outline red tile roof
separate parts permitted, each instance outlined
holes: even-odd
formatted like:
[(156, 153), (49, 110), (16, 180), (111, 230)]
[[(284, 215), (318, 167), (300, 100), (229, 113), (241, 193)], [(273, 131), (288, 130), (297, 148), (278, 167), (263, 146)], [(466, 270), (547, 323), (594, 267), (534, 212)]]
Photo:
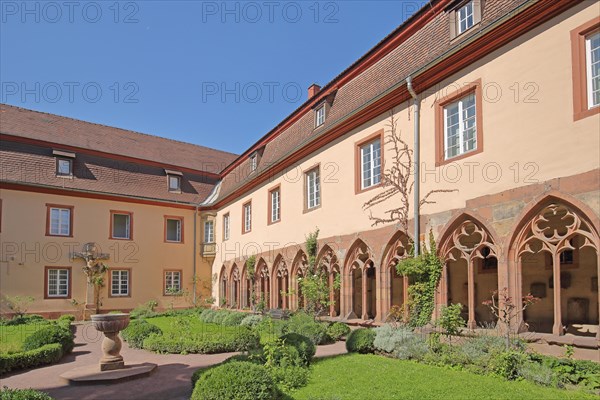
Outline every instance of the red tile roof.
[(0, 134), (6, 134), (107, 153), (157, 162), (162, 164), (183, 167), (199, 171), (209, 172), (214, 174), (218, 173), (234, 160), (237, 156), (231, 153), (160, 137), (107, 126), (3, 104), (0, 104)]

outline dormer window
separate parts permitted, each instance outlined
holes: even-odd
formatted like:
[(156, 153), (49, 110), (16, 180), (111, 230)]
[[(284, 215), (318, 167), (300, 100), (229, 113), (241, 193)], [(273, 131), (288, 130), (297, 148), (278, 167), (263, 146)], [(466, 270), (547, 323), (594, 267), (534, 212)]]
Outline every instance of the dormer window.
[(75, 153), (58, 150), (53, 150), (53, 154), (56, 160), (56, 176), (61, 177), (73, 177), (73, 161), (75, 157)]
[(182, 173), (177, 171), (165, 170), (167, 176), (168, 184), (168, 188), (169, 192), (177, 193), (181, 193), (181, 179), (183, 174)]
[(325, 104), (322, 105), (316, 109), (315, 114), (315, 127), (318, 127), (324, 124), (325, 120), (325, 116), (326, 112), (325, 108)]
[(482, 14), (482, 4), (484, 0), (470, 0), (468, 1), (458, 2), (458, 6), (457, 6), (449, 12), (450, 18), (450, 25), (451, 39), (452, 39), (468, 31), (476, 25), (480, 23)]
[(473, 1), (469, 1), (464, 5), (457, 10), (457, 24), (458, 34), (460, 34), (471, 28), (474, 24), (474, 12)]
[(250, 156), (250, 168), (251, 172), (252, 172), (256, 171), (258, 163), (258, 158), (257, 153), (255, 153)]

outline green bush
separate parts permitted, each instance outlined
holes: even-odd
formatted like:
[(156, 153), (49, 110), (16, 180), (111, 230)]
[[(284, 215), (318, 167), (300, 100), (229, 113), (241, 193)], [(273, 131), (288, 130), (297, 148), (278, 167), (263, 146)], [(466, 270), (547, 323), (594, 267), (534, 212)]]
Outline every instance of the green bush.
[(315, 345), (324, 344), (331, 340), (330, 339), (327, 334), (327, 328), (325, 324), (314, 320), (314, 317), (304, 312), (299, 312), (292, 315), (283, 328), (284, 333), (296, 333), (309, 338)]
[(495, 374), (509, 380), (513, 380), (519, 378), (519, 371), (523, 366), (527, 360), (527, 355), (521, 351), (509, 350), (511, 351), (506, 351), (493, 355), (490, 360), (490, 366), (489, 370)]
[(566, 358), (560, 358), (538, 355), (530, 355), (531, 360), (540, 363), (550, 368), (555, 374), (559, 384), (562, 385), (568, 384), (575, 385), (580, 385), (593, 390), (600, 390), (600, 364), (591, 361), (583, 360), (577, 360)]
[(71, 352), (74, 346), (74, 336), (70, 329), (70, 324), (62, 323), (64, 324), (49, 325), (38, 330), (25, 338), (23, 345), (23, 350), (26, 351), (33, 350), (49, 344), (60, 343), (65, 354)]
[(296, 349), (301, 360), (303, 365), (309, 365), (311, 362), (316, 352), (316, 347), (310, 338), (296, 333), (287, 333), (280, 338), (286, 346), (291, 346)]
[(128, 342), (129, 346), (135, 348), (142, 348), (144, 340), (152, 334), (162, 334), (162, 330), (158, 327), (142, 319), (143, 320), (132, 320), (127, 328), (124, 329), (121, 333), (124, 340)]
[(372, 353), (375, 351), (374, 342), (376, 336), (376, 332), (374, 330), (365, 328), (358, 328), (360, 329), (353, 330), (348, 336), (346, 340), (346, 348), (348, 352), (355, 352), (363, 354)]
[(0, 400), (53, 400), (53, 398), (46, 393), (38, 391), (31, 389), (11, 389), (5, 386), (0, 392)]
[(235, 326), (240, 325), (242, 321), (246, 318), (247, 314), (242, 312), (232, 312), (225, 316), (225, 317), (221, 323), (225, 326)]
[(287, 392), (305, 386), (308, 382), (310, 371), (309, 369), (301, 366), (288, 366), (284, 367), (278, 367), (270, 368), (269, 372), (274, 381), (283, 391)]
[(343, 337), (347, 336), (351, 330), (347, 324), (340, 322), (334, 322), (327, 327), (326, 332), (329, 337), (330, 337), (332, 341), (339, 341)]
[(65, 315), (61, 315), (58, 319), (58, 321), (62, 321), (70, 323), (69, 324), (75, 321), (75, 316), (74, 316), (70, 314), (63, 314)]
[(444, 305), (441, 309), (441, 313), (440, 318), (436, 321), (438, 326), (440, 326), (444, 331), (444, 335), (449, 336), (458, 335), (460, 331), (460, 328), (464, 327), (466, 323), (461, 315), (462, 309), (462, 305), (459, 303), (455, 304), (452, 304), (448, 306)]
[(213, 318), (213, 323), (216, 324), (222, 325), (224, 321), (231, 313), (230, 311), (226, 310), (217, 310)]
[(518, 376), (524, 379), (535, 383), (541, 385), (550, 386), (555, 384), (559, 382), (555, 373), (549, 366), (538, 363), (537, 362), (527, 361), (522, 364), (518, 369)]
[(12, 370), (35, 367), (41, 365), (54, 363), (59, 361), (64, 354), (62, 346), (60, 343), (51, 343), (32, 350), (9, 354), (0, 354), (0, 374), (3, 374)]
[(196, 400), (270, 400), (282, 398), (282, 396), (275, 383), (265, 367), (247, 362), (240, 362), (236, 361), (227, 363), (210, 369), (202, 374), (196, 383), (191, 399)]
[(504, 338), (497, 336), (489, 336), (485, 335), (468, 339), (460, 348), (465, 363), (470, 364), (474, 364), (483, 367), (487, 367), (492, 356), (499, 353), (504, 352), (506, 347)]
[(241, 326), (245, 326), (253, 328), (259, 325), (263, 319), (263, 316), (259, 315), (250, 315), (246, 314), (246, 315), (242, 320), (240, 324)]
[(158, 315), (155, 311), (155, 309), (158, 305), (157, 301), (151, 300), (146, 303), (135, 308), (129, 313), (131, 319), (136, 319), (149, 318)]
[(16, 316), (11, 319), (0, 319), (0, 326), (4, 325), (5, 326), (10, 326), (27, 324), (40, 323), (49, 323), (51, 322), (45, 319), (40, 315), (36, 314), (26, 314), (21, 316)]
[(213, 323), (213, 321), (217, 311), (209, 308), (207, 309), (205, 309), (200, 315), (200, 320), (205, 323)]
[(156, 334), (152, 334), (143, 340), (143, 348), (152, 351), (160, 353), (185, 354), (189, 353), (208, 354), (238, 351), (247, 351), (256, 348), (260, 346), (260, 338), (258, 334), (248, 329), (241, 329), (233, 333), (227, 333), (217, 336), (188, 336), (178, 337)]
[(414, 336), (412, 330), (408, 328), (402, 327), (397, 328), (388, 324), (382, 326), (374, 329), (376, 334), (373, 344), (376, 350), (391, 354), (402, 345)]

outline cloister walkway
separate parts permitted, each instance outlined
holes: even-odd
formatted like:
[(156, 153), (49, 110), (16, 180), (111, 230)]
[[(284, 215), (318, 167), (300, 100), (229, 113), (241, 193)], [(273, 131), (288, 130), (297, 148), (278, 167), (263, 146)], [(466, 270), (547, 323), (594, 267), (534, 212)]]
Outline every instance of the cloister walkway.
[[(62, 359), (60, 363), (30, 370), (23, 370), (8, 374), (0, 379), (0, 386), (7, 386), (11, 388), (31, 388), (47, 392), (54, 398), (63, 400), (120, 399), (133, 400), (171, 400), (188, 399), (191, 394), (191, 377), (194, 371), (200, 368), (217, 364), (237, 353), (228, 353), (209, 355), (162, 355), (131, 348), (124, 342), (121, 353), (127, 364), (138, 364), (146, 362), (158, 364), (158, 370), (148, 377), (113, 384), (83, 385), (70, 386), (58, 376), (76, 367), (92, 365), (97, 363), (101, 355), (100, 338), (95, 336), (96, 332), (89, 324), (76, 326), (75, 347), (72, 353)], [(316, 356), (321, 357), (346, 353), (344, 341), (330, 345), (318, 346)]]

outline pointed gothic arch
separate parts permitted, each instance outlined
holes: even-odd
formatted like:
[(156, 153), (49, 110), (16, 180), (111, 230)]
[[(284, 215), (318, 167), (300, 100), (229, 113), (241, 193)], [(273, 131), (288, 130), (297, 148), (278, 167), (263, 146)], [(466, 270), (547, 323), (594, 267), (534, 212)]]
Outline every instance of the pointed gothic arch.
[(291, 305), (293, 310), (303, 308), (306, 303), (305, 299), (298, 281), (306, 275), (306, 271), (308, 267), (308, 260), (306, 254), (303, 250), (298, 250), (292, 262), (291, 275), (293, 294), (290, 299)]
[(365, 242), (357, 238), (350, 248), (347, 254), (344, 269), (344, 279), (347, 285), (346, 306), (346, 319), (360, 318), (361, 319), (373, 319), (377, 317), (377, 267), (375, 263), (375, 257), (372, 250)]
[(382, 316), (386, 318), (392, 306), (404, 307), (402, 306), (408, 302), (408, 287), (409, 281), (408, 277), (399, 275), (396, 268), (399, 261), (408, 256), (409, 248), (409, 237), (403, 231), (397, 231), (391, 238), (384, 249), (381, 265), (382, 299)]
[(287, 263), (282, 255), (278, 254), (275, 259), (273, 266), (272, 278), (274, 295), (274, 308), (285, 309), (289, 307), (288, 303), (289, 281), (289, 273)]
[(219, 276), (219, 306), (224, 307), (226, 307), (228, 303), (228, 299), (227, 294), (228, 296), (227, 285), (228, 287), (227, 280), (227, 269), (225, 265), (222, 265)]
[(236, 264), (234, 263), (231, 269), (229, 277), (230, 286), (229, 305), (233, 308), (241, 309), (241, 276), (238, 268)]
[(271, 296), (271, 278), (269, 268), (264, 258), (260, 257), (256, 264), (255, 275), (255, 279), (257, 287), (257, 294), (256, 303), (264, 302), (265, 309), (269, 309), (272, 307)]
[(562, 335), (566, 332), (578, 335), (600, 337), (599, 321), (600, 305), (598, 290), (598, 277), (600, 273), (600, 238), (598, 233), (597, 218), (587, 207), (577, 200), (561, 194), (553, 193), (547, 195), (527, 208), (523, 213), (511, 236), (509, 259), (514, 296), (519, 299), (525, 294), (530, 293), (542, 300), (529, 308), (519, 318), (520, 328), (525, 329)]
[(328, 312), (330, 317), (336, 317), (340, 315), (341, 307), (340, 309), (341, 297), (341, 287), (336, 288), (335, 286), (336, 279), (339, 279), (340, 273), (340, 263), (336, 253), (330, 246), (326, 244), (320, 250), (317, 256), (316, 263), (319, 269), (321, 269), (327, 277), (327, 279), (329, 290), (329, 300), (330, 304)]
[(445, 305), (461, 303), (463, 307), (463, 315), (469, 329), (475, 329), (478, 325), (491, 324), (496, 322), (488, 307), (481, 303), (490, 298), (493, 292), (498, 290), (498, 259), (500, 255), (500, 249), (489, 228), (471, 214), (464, 213), (454, 218), (448, 225), (440, 240), (439, 254), (444, 262), (444, 266), (440, 286), (440, 304)]

